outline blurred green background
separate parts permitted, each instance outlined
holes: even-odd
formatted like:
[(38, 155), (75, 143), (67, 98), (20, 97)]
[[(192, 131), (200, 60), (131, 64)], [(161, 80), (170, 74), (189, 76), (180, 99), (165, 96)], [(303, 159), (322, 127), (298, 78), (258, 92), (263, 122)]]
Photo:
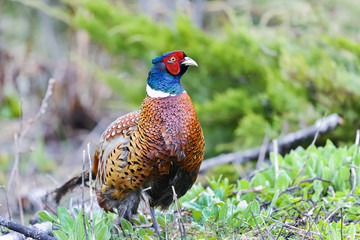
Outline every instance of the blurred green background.
[(118, 0), (32, 0), (16, 1), (6, 0), (0, 2), (0, 167), (0, 184), (5, 184), (14, 154), (14, 136), (38, 110), (46, 90), (49, 78), (54, 77), (56, 81), (47, 111), (38, 121), (33, 124), (20, 145), (22, 178), (39, 173), (52, 173), (34, 177), (23, 186), (24, 190), (44, 184), (54, 186), (80, 169), (82, 152), (89, 141), (92, 149), (102, 131), (112, 120), (126, 112), (138, 109), (144, 96), (147, 73), (151, 66), (151, 59), (168, 51), (179, 49), (198, 62), (199, 68), (191, 68), (182, 79), (183, 86), (192, 98), (205, 134), (206, 142), (206, 158), (223, 153), (237, 151), (260, 145), (265, 137), (275, 138), (310, 125), (325, 114), (340, 113), (346, 124), (317, 142), (321, 145), (328, 136), (337, 145), (353, 142), (355, 131), (360, 125), (360, 37), (359, 26), (360, 6), (356, 0), (292, 0), (223, 1), (189, 0), (124, 1)]

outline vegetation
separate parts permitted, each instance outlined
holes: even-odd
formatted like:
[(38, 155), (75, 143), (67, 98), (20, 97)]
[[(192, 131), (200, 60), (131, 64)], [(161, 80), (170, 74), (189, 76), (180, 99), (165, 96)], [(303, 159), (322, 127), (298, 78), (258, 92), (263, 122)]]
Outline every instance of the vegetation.
[[(319, 29), (305, 26), (307, 19), (302, 23), (292, 23), (296, 16), (288, 22), (280, 21), (279, 25), (290, 24), (290, 28), (271, 27), (245, 22), (241, 14), (228, 10), (226, 12), (227, 21), (220, 37), (215, 37), (200, 30), (184, 17), (176, 18), (176, 27), (172, 30), (160, 22), (155, 22), (145, 17), (134, 15), (121, 4), (114, 4), (105, 0), (100, 1), (82, 0), (71, 3), (70, 23), (73, 27), (84, 29), (90, 34), (91, 38), (114, 55), (126, 55), (126, 60), (114, 63), (113, 70), (118, 71), (128, 71), (133, 62), (127, 59), (140, 59), (149, 65), (151, 58), (171, 49), (182, 49), (198, 61), (200, 68), (192, 71), (182, 80), (196, 103), (198, 113), (207, 138), (207, 156), (226, 151), (234, 151), (260, 145), (264, 136), (277, 137), (283, 130), (285, 121), (289, 125), (287, 131), (296, 130), (302, 124), (308, 124), (327, 113), (339, 112), (344, 116), (346, 124), (337, 134), (340, 140), (351, 139), (348, 132), (353, 132), (353, 126), (359, 126), (360, 81), (359, 77), (360, 65), (360, 49), (356, 41), (339, 35), (327, 29)], [(138, 106), (143, 96), (144, 79), (135, 74), (124, 79), (112, 79), (108, 74), (108, 83), (119, 90), (120, 94), (127, 96), (129, 100), (136, 99), (134, 103)], [(318, 17), (316, 12), (321, 6), (309, 4), (312, 9), (308, 17)], [(281, 31), (293, 31), (301, 29), (301, 37), (290, 32), (277, 36)], [(134, 99), (134, 85), (129, 83), (129, 77), (139, 88)]]
[[(209, 180), (209, 186), (205, 188), (199, 184), (194, 186), (181, 200), (183, 218), (189, 239), (285, 239), (349, 239), (354, 240), (360, 238), (360, 212), (359, 208), (360, 198), (360, 189), (358, 183), (360, 176), (360, 157), (359, 146), (337, 148), (329, 140), (324, 147), (315, 147), (311, 146), (306, 149), (300, 147), (284, 157), (280, 155), (276, 157), (280, 168), (277, 174), (274, 167), (275, 155), (271, 157), (272, 164), (255, 173), (250, 180), (242, 179), (235, 184), (230, 184), (227, 178), (214, 180)], [(63, 207), (58, 207), (58, 217), (45, 211), (38, 214), (42, 220), (54, 222), (58, 230), (53, 231), (54, 235), (60, 239), (85, 239), (82, 214), (78, 209), (70, 207), (71, 213)], [(123, 238), (115, 233), (115, 227), (112, 221), (116, 219), (116, 214), (111, 213), (107, 214), (98, 210), (93, 213), (93, 226), (96, 239), (116, 239)], [(174, 207), (166, 212), (157, 211), (157, 216), (164, 238), (172, 239), (181, 237), (178, 228), (179, 214)], [(136, 228), (122, 218), (121, 225), (127, 239), (156, 239), (157, 237), (151, 228)], [(150, 224), (147, 219), (141, 212), (135, 220), (136, 224)], [(86, 219), (89, 237), (91, 235), (91, 229), (88, 223), (89, 215)]]
[[(199, 30), (186, 15), (171, 16), (174, 23), (173, 28), (163, 21), (155, 21), (142, 14), (120, 1), (97, 0), (64, 1), (67, 6), (51, 7), (52, 11), (41, 5), (34, 5), (76, 30), (83, 29), (97, 45), (106, 49), (111, 56), (111, 62), (105, 65), (95, 60), (83, 60), (79, 61), (100, 80), (104, 80), (107, 85), (127, 100), (120, 104), (136, 108), (140, 105), (144, 95), (145, 78), (152, 58), (172, 49), (182, 49), (197, 61), (200, 67), (192, 70), (183, 78), (183, 83), (194, 101), (207, 139), (206, 157), (210, 157), (223, 152), (231, 152), (259, 145), (266, 134), (272, 139), (287, 132), (296, 130), (311, 123), (325, 114), (337, 112), (344, 116), (345, 124), (331, 139), (336, 143), (349, 143), (353, 138), (354, 126), (359, 126), (360, 78), (360, 49), (356, 39), (356, 25), (347, 18), (358, 16), (350, 0), (340, 6), (331, 0), (318, 3), (310, 1), (295, 1), (291, 4), (286, 4), (282, 1), (269, 3), (260, 1), (253, 4), (250, 10), (241, 8), (229, 9), (211, 17), (215, 20), (204, 25), (207, 31)], [(338, 8), (337, 21), (330, 21)], [(24, 1), (29, 5), (34, 6), (33, 1)]]
[[(49, 174), (61, 183), (67, 178), (77, 162), (80, 170), (81, 154), (75, 153), (87, 139), (97, 123), (116, 118), (120, 113), (138, 108), (145, 94), (145, 80), (152, 58), (170, 50), (181, 49), (198, 62), (199, 68), (190, 70), (181, 81), (193, 100), (206, 137), (206, 158), (223, 153), (236, 151), (260, 145), (266, 135), (271, 139), (311, 124), (325, 114), (338, 113), (344, 117), (344, 125), (333, 133), (318, 140), (317, 145), (305, 148), (308, 143), (284, 156), (271, 156), (270, 166), (257, 170), (247, 178), (239, 179), (231, 164), (221, 170), (230, 174), (218, 179), (208, 178), (208, 186), (196, 185), (181, 199), (183, 221), (190, 239), (252, 239), (360, 239), (360, 205), (360, 155), (357, 145), (350, 146), (360, 122), (360, 51), (358, 25), (359, 8), (356, 0), (323, 0), (319, 1), (303, 0), (240, 1), (244, 5), (237, 5), (232, 1), (216, 1), (225, 5), (212, 5), (211, 11), (202, 13), (203, 25), (197, 27), (185, 9), (158, 13), (152, 18), (145, 15), (133, 1), (86, 0), (22, 1), (13, 0), (0, 3), (0, 120), (2, 135), (0, 142), (0, 184), (7, 184), (9, 169), (17, 169), (13, 165), (14, 134), (21, 133), (23, 125), (29, 125), (29, 131), (15, 151), (20, 159), (16, 182), (19, 186), (8, 189), (10, 207), (17, 210), (18, 192), (30, 192), (35, 194), (34, 187), (45, 183), (47, 189), (53, 189), (55, 184), (47, 178)], [(81, 210), (71, 205), (67, 208), (59, 207), (56, 214), (44, 211), (39, 213), (40, 220), (53, 222), (58, 229), (52, 232), (58, 239), (85, 239), (84, 232), (98, 239), (121, 239), (123, 230), (127, 239), (156, 239), (152, 228), (135, 227), (124, 220), (120, 221), (122, 231), (114, 225), (116, 214), (95, 210), (92, 217), (86, 213), (86, 232)], [(174, 206), (166, 212), (156, 211), (164, 238), (179, 238), (179, 214)], [(41, 104), (50, 77), (56, 78), (54, 94), (49, 101), (46, 115), (36, 121), (28, 121)], [(140, 212), (136, 224), (149, 224), (149, 219)], [(5, 206), (4, 196), (0, 194), (0, 204)], [(279, 171), (275, 170), (274, 161), (279, 163)], [(93, 234), (89, 221), (93, 218)]]

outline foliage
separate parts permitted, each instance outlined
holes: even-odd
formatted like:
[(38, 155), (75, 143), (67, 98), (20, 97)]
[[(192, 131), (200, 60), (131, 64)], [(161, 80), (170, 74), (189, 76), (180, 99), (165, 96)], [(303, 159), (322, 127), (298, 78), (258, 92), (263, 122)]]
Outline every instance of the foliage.
[[(194, 101), (207, 139), (207, 156), (229, 151), (244, 149), (261, 144), (263, 136), (277, 137), (283, 130), (288, 131), (295, 130), (328, 113), (339, 112), (345, 117), (345, 126), (335, 134), (338, 140), (350, 140), (349, 130), (359, 125), (360, 77), (359, 45), (350, 37), (342, 36), (356, 30), (347, 20), (339, 22), (347, 25), (343, 33), (334, 32), (332, 22), (327, 25), (318, 15), (322, 14), (332, 19), (331, 2), (325, 1), (323, 5), (302, 1), (297, 1), (290, 5), (278, 3), (276, 12), (270, 12), (262, 11), (260, 15), (252, 15), (249, 20), (243, 12), (227, 10), (224, 29), (210, 29), (221, 33), (216, 35), (202, 31), (193, 25), (187, 17), (179, 16), (175, 19), (175, 26), (171, 28), (161, 21), (156, 22), (141, 14), (132, 12), (122, 2), (103, 0), (95, 1), (87, 0), (63, 1), (70, 6), (66, 22), (76, 29), (85, 29), (93, 40), (106, 49), (115, 58), (108, 70), (97, 66), (97, 75), (134, 105), (138, 107), (144, 95), (145, 77), (152, 58), (173, 49), (182, 49), (199, 63), (199, 68), (190, 70), (183, 80), (185, 87)], [(281, 18), (276, 13), (286, 11), (287, 17)], [(267, 7), (267, 3), (258, 3), (257, 8)], [(352, 12), (350, 5), (342, 5), (347, 11)]]
[[(284, 156), (278, 155), (279, 171), (276, 179), (274, 164), (255, 174), (251, 180), (241, 179), (235, 184), (231, 184), (227, 178), (209, 179), (209, 185), (205, 188), (198, 184), (193, 187), (180, 201), (184, 209), (185, 225), (189, 239), (235, 239), (240, 237), (248, 239), (265, 237), (265, 239), (273, 238), (282, 239), (326, 239), (357, 239), (360, 234), (360, 214), (359, 210), (360, 194), (360, 171), (358, 167), (360, 163), (360, 154), (357, 146), (336, 148), (329, 140), (325, 147), (310, 147), (306, 149), (299, 148)], [(58, 217), (46, 212), (38, 214), (42, 220), (54, 222), (58, 230), (52, 232), (60, 239), (73, 239), (79, 236), (84, 236), (81, 211), (74, 209), (72, 215), (65, 209), (59, 206)], [(95, 234), (103, 234), (104, 239), (118, 239), (112, 222), (117, 216), (112, 213), (106, 214), (100, 211), (94, 211), (94, 217)], [(173, 208), (166, 212), (157, 211), (157, 218), (162, 230), (162, 235), (169, 239), (180, 238), (175, 225), (179, 217)], [(127, 239), (153, 239), (157, 238), (152, 228), (135, 228), (127, 221), (122, 219), (120, 223)], [(134, 220), (136, 224), (150, 224), (146, 217), (140, 213), (138, 218)], [(272, 163), (276, 159), (272, 155)], [(90, 237), (89, 226), (87, 230)]]

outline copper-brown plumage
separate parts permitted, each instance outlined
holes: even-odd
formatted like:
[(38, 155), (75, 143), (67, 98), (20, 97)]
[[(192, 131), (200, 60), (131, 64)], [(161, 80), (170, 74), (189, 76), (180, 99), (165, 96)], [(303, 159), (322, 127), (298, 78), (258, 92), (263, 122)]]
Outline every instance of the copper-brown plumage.
[[(179, 198), (185, 194), (195, 181), (204, 155), (204, 136), (192, 102), (188, 95), (177, 82), (187, 69), (186, 61), (193, 61), (192, 64), (197, 64), (180, 50), (172, 53), (164, 54), (162, 58), (153, 60), (155, 67), (149, 72), (147, 95), (142, 104), (140, 111), (130, 113), (119, 118), (111, 124), (108, 127), (102, 135), (95, 151), (92, 172), (98, 179), (96, 191), (99, 205), (106, 210), (110, 211), (117, 208), (119, 216), (131, 220), (132, 214), (136, 213), (141, 198), (148, 201), (151, 207), (167, 208), (173, 201), (172, 185)], [(62, 194), (74, 186), (74, 178), (67, 188), (63, 188)], [(176, 86), (167, 91), (167, 86), (162, 81)], [(167, 66), (177, 62), (178, 65)], [(161, 71), (166, 71), (164, 76)], [(170, 79), (173, 75), (175, 80)], [(155, 75), (156, 79), (152, 79)]]

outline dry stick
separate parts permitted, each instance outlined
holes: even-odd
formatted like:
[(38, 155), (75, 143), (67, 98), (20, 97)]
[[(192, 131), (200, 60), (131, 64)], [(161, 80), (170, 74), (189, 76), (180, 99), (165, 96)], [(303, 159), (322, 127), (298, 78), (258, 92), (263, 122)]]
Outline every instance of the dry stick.
[[(53, 86), (56, 81), (55, 79), (51, 78), (49, 81), (47, 90), (45, 95), (43, 99), (39, 110), (33, 118), (29, 119), (24, 129), (21, 128), (18, 135), (18, 142), (20, 146), (21, 144), (23, 139), (30, 129), (31, 127), (46, 111), (48, 104), (47, 102), (50, 97), (52, 93)], [(8, 190), (11, 189), (11, 186), (14, 178), (15, 172), (18, 166), (19, 161), (19, 157), (20, 151), (14, 153), (18, 154), (16, 155), (15, 156), (15, 162), (10, 174), (8, 184)]]
[[(303, 233), (305, 232), (306, 234), (307, 230), (303, 230), (303, 229), (295, 227), (291, 225), (283, 223), (277, 220), (266, 216), (261, 214), (261, 216), (271, 220), (272, 221), (279, 224), (283, 225), (285, 227), (294, 229), (298, 231), (298, 233), (302, 232)], [(311, 231), (311, 233), (317, 236), (322, 236), (319, 234)]]
[(274, 161), (275, 177), (275, 182), (278, 179), (279, 171), (278, 153), (278, 144), (277, 139), (274, 139), (273, 141), (274, 157)]
[(317, 127), (316, 133), (310, 146), (308, 150), (306, 160), (303, 165), (302, 169), (298, 172), (293, 181), (291, 185), (294, 185), (296, 181), (297, 178), (302, 174), (305, 169), (305, 168), (308, 163), (310, 158), (310, 154), (312, 150), (312, 149), (315, 145), (315, 143), (318, 137), (319, 133), (320, 130), (324, 121), (325, 117), (327, 113), (325, 113), (323, 117), (319, 123)]
[(7, 188), (3, 185), (1, 186), (0, 187), (1, 188), (4, 190), (6, 205), (9, 219), (11, 220), (11, 215), (8, 201), (8, 197), (6, 189)]
[(260, 169), (261, 168), (263, 163), (265, 159), (267, 149), (269, 141), (269, 137), (268, 134), (266, 134), (263, 140), (263, 142), (261, 146), (259, 154), (257, 163), (256, 168), (256, 169)]
[[(353, 181), (353, 184), (351, 190), (345, 199), (340, 206), (337, 207), (326, 219), (324, 223), (330, 219), (340, 208), (342, 208), (345, 203), (353, 193), (356, 187), (357, 182), (356, 178), (356, 174), (355, 169), (351, 164), (350, 168), (350, 172), (351, 174), (350, 179), (354, 180)], [(358, 150), (359, 146), (360, 132), (360, 130), (357, 130), (356, 134), (355, 145), (357, 146), (357, 150)], [(356, 151), (352, 158), (353, 159), (354, 159), (356, 152), (358, 151)]]
[(93, 240), (95, 240), (95, 235), (93, 221), (93, 198), (92, 175), (92, 164), (90, 152), (90, 141), (87, 145), (87, 151), (89, 163), (89, 175), (90, 197), (90, 226), (92, 237)]
[(86, 238), (86, 240), (89, 240), (88, 237), (86, 222), (85, 215), (84, 198), (84, 180), (85, 164), (85, 150), (83, 150), (83, 154), (82, 175), (82, 182), (81, 186), (82, 194), (82, 213), (84, 229), (85, 234)]
[[(16, 198), (18, 203), (19, 209), (20, 220), (21, 224), (24, 224), (24, 218), (23, 207), (20, 194), (20, 181), (19, 170), (19, 166), (17, 166), (15, 173), (15, 177), (16, 185), (15, 183), (16, 189)], [(17, 165), (19, 165), (20, 154), (20, 150), (18, 138), (18, 134), (17, 133), (14, 135), (15, 147), (15, 157), (17, 160)]]
[[(283, 231), (284, 227), (284, 225), (282, 225), (280, 231), (277, 236), (276, 239), (277, 240), (278, 240), (280, 236), (282, 231)], [(287, 218), (286, 214), (285, 217), (283, 221), (283, 224), (286, 222)]]
[(167, 235), (166, 221), (166, 213), (164, 219), (165, 225), (164, 229), (165, 227), (164, 231), (165, 229), (165, 240), (168, 240)]
[[(312, 138), (317, 134), (322, 134), (330, 131), (334, 129), (343, 123), (342, 117), (337, 114), (332, 114), (322, 119), (322, 123), (319, 128), (318, 120), (314, 125), (308, 127), (295, 132), (289, 133), (278, 139), (278, 145), (279, 149), (289, 149), (294, 146), (297, 146), (305, 140)], [(214, 167), (221, 165), (232, 163), (245, 163), (258, 158), (261, 147), (257, 147), (243, 151), (225, 154), (222, 154), (218, 156), (205, 160), (202, 164), (199, 172), (202, 173)], [(267, 153), (272, 151), (272, 146), (271, 144), (267, 146), (266, 153)]]
[(22, 234), (26, 236), (26, 237), (30, 237), (34, 239), (45, 240), (56, 240), (56, 238), (50, 236), (41, 230), (33, 226), (29, 227), (13, 222), (0, 216), (0, 225), (5, 227), (9, 229)]
[[(316, 227), (317, 229), (317, 227), (314, 220), (309, 216), (306, 217), (310, 218), (311, 222), (311, 225), (310, 223), (309, 228), (305, 235), (304, 234), (303, 240), (305, 240), (305, 239), (308, 234), (309, 232), (310, 234), (311, 228), (313, 224), (315, 225)], [(315, 219), (318, 217), (321, 210), (321, 208), (319, 208), (317, 215), (316, 214)], [(318, 228), (317, 230), (319, 235), (320, 235)], [(304, 215), (306, 216), (305, 213)]]
[(340, 231), (341, 235), (341, 238), (339, 239), (344, 239), (343, 236), (343, 208), (341, 208), (341, 233)]
[(263, 234), (262, 233), (260, 229), (260, 226), (259, 226), (253, 213), (251, 209), (250, 211), (252, 216), (254, 220), (258, 231), (261, 236), (261, 239), (264, 240), (265, 239)]
[(339, 209), (343, 207), (343, 206), (349, 198), (353, 193), (355, 189), (356, 185), (356, 176), (355, 169), (352, 167), (350, 167), (351, 178), (353, 179), (353, 183), (351, 191), (349, 192), (347, 196), (344, 200), (340, 206), (339, 206), (334, 210), (333, 211), (325, 220), (324, 223), (328, 221)]
[(283, 194), (287, 192), (293, 191), (294, 190), (300, 187), (301, 184), (307, 182), (312, 182), (316, 180), (317, 180), (331, 184), (332, 184), (331, 181), (324, 179), (323, 179), (319, 177), (312, 177), (314, 178), (305, 179), (300, 181), (294, 186), (289, 187), (283, 191), (279, 194), (279, 197)]
[(260, 214), (259, 216), (261, 219), (264, 225), (264, 227), (268, 235), (270, 235), (273, 240), (274, 238), (273, 236), (268, 229), (264, 220)]
[(22, 203), (20, 197), (19, 171), (20, 151), (20, 147), (22, 146), (22, 142), (24, 138), (32, 126), (46, 111), (48, 104), (47, 102), (50, 97), (52, 93), (53, 86), (55, 82), (55, 79), (51, 78), (49, 81), (46, 93), (41, 103), (39, 110), (33, 118), (29, 119), (27, 123), (23, 129), (23, 120), (21, 120), (20, 128), (19, 132), (14, 135), (15, 146), (14, 157), (14, 164), (11, 170), (7, 188), (8, 194), (10, 189), (13, 189), (12, 184), (14, 180), (14, 176), (16, 179), (17, 199), (19, 206), (21, 222), (24, 223)]
[(179, 217), (180, 218), (179, 221), (179, 225), (181, 236), (181, 238), (186, 240), (187, 239), (186, 232), (184, 224), (182, 217), (180, 205), (178, 201), (177, 194), (176, 194), (174, 186), (172, 186), (173, 194), (174, 202), (175, 200), (178, 209)]

